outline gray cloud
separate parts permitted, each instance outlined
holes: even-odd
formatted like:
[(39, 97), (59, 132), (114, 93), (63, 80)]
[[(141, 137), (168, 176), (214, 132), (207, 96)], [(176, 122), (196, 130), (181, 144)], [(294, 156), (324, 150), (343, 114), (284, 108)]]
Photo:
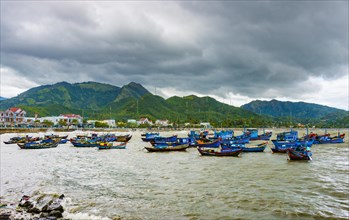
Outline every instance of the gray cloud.
[(160, 88), (172, 87), (180, 91), (186, 90), (204, 94), (213, 94), (221, 97), (230, 92), (254, 98), (272, 98), (279, 96), (294, 98), (301, 97), (301, 93), (313, 92), (314, 88), (303, 85), (311, 77), (321, 77), (327, 79), (333, 79), (343, 76), (348, 65), (348, 1), (273, 2), (234, 2), (91, 2), (1, 2), (1, 49), (2, 65), (13, 69), (19, 74), (38, 84), (48, 84), (60, 81), (78, 82), (92, 80), (120, 85), (133, 81)]

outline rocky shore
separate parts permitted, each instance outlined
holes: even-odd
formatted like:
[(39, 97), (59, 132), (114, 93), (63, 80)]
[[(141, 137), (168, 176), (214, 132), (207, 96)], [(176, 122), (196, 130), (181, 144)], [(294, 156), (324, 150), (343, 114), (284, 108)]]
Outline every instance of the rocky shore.
[(63, 215), (64, 209), (62, 204), (64, 200), (64, 195), (50, 194), (43, 194), (31, 196), (23, 195), (18, 203), (13, 203), (1, 201), (0, 208), (0, 220), (33, 220), (31, 219), (38, 220), (64, 220)]

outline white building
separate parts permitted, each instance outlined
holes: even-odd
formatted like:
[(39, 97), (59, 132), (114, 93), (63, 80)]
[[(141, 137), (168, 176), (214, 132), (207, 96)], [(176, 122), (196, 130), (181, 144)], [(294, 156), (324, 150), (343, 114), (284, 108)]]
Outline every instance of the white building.
[(66, 125), (71, 125), (75, 122), (77, 122), (77, 124), (82, 124), (83, 122), (83, 120), (81, 116), (80, 115), (70, 114), (62, 114), (59, 116), (51, 116), (36, 118), (30, 117), (26, 117), (25, 120), (26, 124), (34, 124), (36, 120), (37, 121), (40, 123), (42, 123), (45, 121), (49, 121), (53, 123), (53, 125), (59, 125), (60, 120), (61, 121), (65, 121)]
[(116, 123), (114, 119), (108, 119), (110, 120), (106, 120), (100, 121), (107, 124), (108, 124), (109, 127), (116, 127)]
[(6, 125), (16, 125), (25, 123), (25, 119), (26, 113), (25, 111), (19, 108), (14, 107), (8, 109), (4, 112), (0, 112), (0, 123)]
[(169, 126), (169, 121), (167, 120), (156, 120), (155, 124), (161, 126)]
[(141, 118), (138, 122), (137, 120), (137, 125), (141, 125), (146, 124), (152, 125), (153, 124), (152, 121), (151, 121), (147, 118)]
[(137, 124), (137, 121), (134, 119), (129, 119), (128, 118), (127, 123), (136, 124)]

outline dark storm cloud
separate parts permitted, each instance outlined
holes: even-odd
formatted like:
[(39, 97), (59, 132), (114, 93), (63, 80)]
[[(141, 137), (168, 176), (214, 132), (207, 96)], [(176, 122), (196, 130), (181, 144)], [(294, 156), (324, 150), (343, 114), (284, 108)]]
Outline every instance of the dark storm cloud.
[(171, 87), (181, 91), (185, 90), (221, 96), (228, 92), (239, 93), (253, 98), (283, 96), (297, 98), (299, 93), (315, 90), (303, 84), (312, 76), (329, 79), (342, 76), (348, 61), (348, 1), (276, 2), (248, 2), (232, 1), (228, 2), (66, 2), (1, 2), (1, 45), (2, 65), (13, 69), (27, 78), (39, 84), (46, 84), (64, 80), (74, 82), (90, 80), (101, 81), (120, 85), (133, 81), (160, 88)]

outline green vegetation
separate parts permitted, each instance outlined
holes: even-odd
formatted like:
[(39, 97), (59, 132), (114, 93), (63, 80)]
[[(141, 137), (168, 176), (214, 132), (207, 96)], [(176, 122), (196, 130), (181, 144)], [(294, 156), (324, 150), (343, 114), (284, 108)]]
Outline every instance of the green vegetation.
[[(208, 122), (215, 127), (290, 127), (305, 126), (328, 127), (349, 127), (349, 117), (347, 111), (337, 109), (319, 105), (300, 102), (296, 103), (273, 100), (269, 102), (263, 101), (254, 101), (245, 105), (240, 108), (221, 103), (210, 97), (198, 97), (193, 95), (182, 97), (175, 96), (167, 99), (152, 94), (139, 84), (135, 83), (131, 83), (120, 88), (115, 86), (101, 83), (90, 82), (71, 84), (64, 82), (51, 85), (40, 86), (29, 90), (16, 97), (0, 101), (0, 109), (3, 110), (15, 106), (24, 109), (27, 113), (27, 115), (32, 117), (37, 113), (39, 117), (71, 113), (83, 115), (85, 124), (87, 119), (95, 119), (99, 120), (108, 119), (112, 119), (125, 122), (131, 118), (138, 119), (142, 117), (146, 117), (154, 122), (157, 119), (167, 119), (176, 126), (188, 123), (195, 126), (201, 122)], [(60, 122), (60, 126), (67, 126), (66, 122)], [(70, 123), (75, 126), (77, 121)], [(106, 126), (102, 124), (100, 126)]]

